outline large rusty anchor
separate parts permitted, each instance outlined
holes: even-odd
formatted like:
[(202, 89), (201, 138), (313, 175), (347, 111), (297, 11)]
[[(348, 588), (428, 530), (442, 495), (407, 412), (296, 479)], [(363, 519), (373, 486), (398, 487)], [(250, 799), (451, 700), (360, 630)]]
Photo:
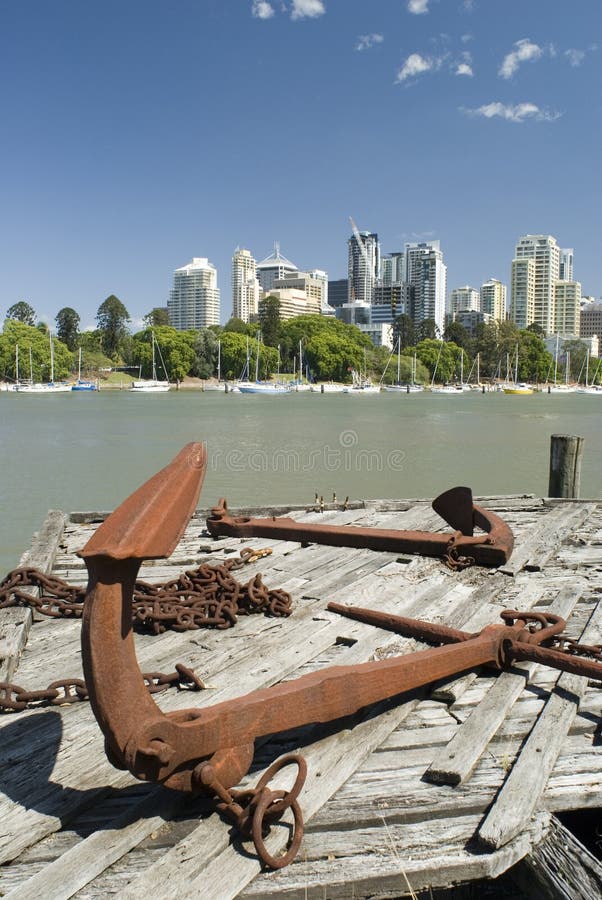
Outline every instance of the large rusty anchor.
[[(502, 668), (515, 659), (533, 659), (555, 667), (602, 679), (602, 665), (545, 647), (557, 638), (565, 623), (556, 616), (507, 612), (504, 624), (488, 626), (476, 636), (440, 626), (347, 607), (333, 609), (408, 634), (445, 645), (404, 656), (349, 666), (336, 666), (205, 708), (162, 713), (146, 690), (135, 655), (131, 611), (133, 587), (142, 559), (169, 557), (182, 534), (197, 502), (206, 466), (206, 453), (202, 444), (189, 444), (164, 468), (127, 499), (98, 529), (81, 553), (90, 572), (82, 626), (83, 665), (93, 711), (105, 736), (107, 756), (116, 767), (129, 769), (136, 777), (183, 791), (203, 793), (218, 799), (218, 809), (253, 839), (263, 863), (276, 869), (293, 860), (302, 839), (303, 823), (298, 799), (305, 776), (305, 761), (292, 754), (275, 762), (252, 792), (231, 790), (250, 769), (256, 739), (308, 724), (333, 722), (372, 704), (487, 663)], [(295, 825), (287, 854), (276, 859), (266, 851), (263, 830), (291, 808)], [(288, 792), (270, 790), (268, 783), (278, 769), (293, 763), (299, 768), (294, 787)]]
[[(301, 523), (287, 517), (255, 518), (244, 516), (233, 516), (229, 513), (226, 498), (221, 498), (207, 519), (207, 527), (212, 536), (254, 537), (362, 548), (400, 553), (410, 553), (444, 558), (451, 568), (461, 568), (468, 565), (499, 566), (508, 561), (513, 548), (513, 533), (504, 521), (491, 511), (482, 508), (473, 503), (472, 492), (469, 487), (455, 487), (438, 496), (433, 502), (433, 508), (445, 522), (455, 529), (453, 533), (444, 533), (374, 528), (370, 527), (323, 525), (312, 523)], [(475, 534), (475, 527), (482, 533)]]

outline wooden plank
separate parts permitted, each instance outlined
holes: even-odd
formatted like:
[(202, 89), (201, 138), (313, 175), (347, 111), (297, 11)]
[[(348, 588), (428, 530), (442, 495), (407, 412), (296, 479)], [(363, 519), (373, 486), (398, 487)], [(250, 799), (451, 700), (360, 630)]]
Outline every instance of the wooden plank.
[[(579, 701), (587, 689), (587, 679), (566, 673), (562, 673), (544, 708), (525, 743), (519, 757), (479, 831), (479, 839), (484, 846), (498, 848), (518, 833), (529, 819), (539, 802), (559, 754), (564, 740), (577, 712)], [(602, 621), (602, 604), (598, 604), (582, 637), (582, 642), (588, 644), (599, 643)]]
[(534, 900), (585, 900), (602, 896), (602, 865), (555, 816), (552, 816), (549, 830), (541, 842), (536, 845), (512, 871), (512, 878), (525, 893)]
[(13, 900), (38, 900), (41, 896), (52, 900), (67, 900), (118, 859), (154, 831), (162, 827), (182, 800), (177, 794), (158, 789), (142, 801), (134, 804), (107, 827), (92, 834), (74, 846), (3, 897)]
[[(532, 663), (514, 665), (510, 671), (502, 672), (483, 700), (474, 709), (468, 718), (460, 727), (448, 745), (434, 759), (424, 776), (429, 782), (455, 785), (461, 783), (471, 775), (478, 761), (514, 703), (528, 683), (537, 666)], [(565, 587), (553, 602), (553, 611), (564, 618), (568, 618), (581, 597), (584, 587), (583, 580), (578, 580), (576, 584)]]
[(537, 526), (531, 529), (526, 539), (518, 541), (509, 562), (501, 567), (498, 571), (514, 576), (522, 569), (528, 565), (533, 569), (541, 568), (545, 561), (557, 548), (567, 535), (580, 526), (594, 508), (591, 504), (574, 502), (567, 506), (556, 507), (539, 519)]
[[(33, 620), (33, 614), (30, 608), (23, 607), (0, 609), (0, 681), (11, 681), (18, 667), (21, 654), (27, 642)], [(34, 535), (30, 549), (23, 554), (19, 562), (20, 567), (36, 568), (47, 574), (51, 571), (65, 527), (66, 517), (61, 511), (52, 510), (48, 513), (40, 531)]]

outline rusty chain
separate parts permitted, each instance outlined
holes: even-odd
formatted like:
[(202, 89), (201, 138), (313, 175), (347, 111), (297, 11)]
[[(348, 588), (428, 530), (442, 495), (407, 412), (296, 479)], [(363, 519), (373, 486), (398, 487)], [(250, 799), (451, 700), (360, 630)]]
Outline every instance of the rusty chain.
[[(140, 580), (136, 582), (132, 607), (133, 626), (140, 631), (160, 634), (167, 630), (183, 631), (207, 627), (225, 629), (234, 626), (238, 616), (259, 613), (281, 617), (292, 613), (292, 597), (284, 590), (267, 588), (258, 572), (245, 584), (238, 582), (232, 572), (271, 553), (269, 548), (258, 550), (244, 548), (238, 556), (218, 565), (202, 564), (197, 569), (181, 573), (178, 578), (164, 583), (151, 584)], [(12, 570), (0, 583), (0, 608), (26, 606), (47, 617), (81, 619), (86, 588), (71, 585), (56, 576), (48, 575), (35, 568), (22, 567)], [(88, 699), (87, 689), (83, 680), (75, 678), (52, 682), (45, 690), (29, 691), (11, 682), (0, 682), (0, 712), (17, 711), (42, 704), (63, 705)], [(150, 693), (161, 691), (173, 685), (199, 690), (205, 687), (200, 678), (191, 670), (178, 663), (174, 673), (168, 675), (156, 672), (142, 674)], [(37, 588), (40, 596), (34, 596), (25, 589)]]

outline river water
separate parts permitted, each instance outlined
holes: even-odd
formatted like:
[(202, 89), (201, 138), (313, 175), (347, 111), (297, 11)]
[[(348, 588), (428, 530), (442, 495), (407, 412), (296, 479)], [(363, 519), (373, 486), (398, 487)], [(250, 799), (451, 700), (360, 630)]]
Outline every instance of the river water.
[(262, 396), (189, 391), (142, 395), (117, 390), (95, 394), (78, 393), (49, 396), (0, 393), (0, 574), (14, 566), (49, 509), (109, 511), (166, 462), (189, 440), (202, 440), (208, 444), (209, 464), (200, 503), (207, 507), (225, 494), (231, 506), (287, 502), (312, 504), (316, 492), (329, 502), (334, 492), (340, 500), (391, 497), (432, 497), (453, 485), (470, 485), (475, 494), (529, 492), (547, 494), (550, 435), (558, 432), (585, 436), (581, 497), (602, 497), (602, 470), (598, 456), (602, 442), (602, 397), (573, 394), (517, 396), (476, 392), (450, 396), (430, 394), (330, 395), (303, 393), (280, 396)]

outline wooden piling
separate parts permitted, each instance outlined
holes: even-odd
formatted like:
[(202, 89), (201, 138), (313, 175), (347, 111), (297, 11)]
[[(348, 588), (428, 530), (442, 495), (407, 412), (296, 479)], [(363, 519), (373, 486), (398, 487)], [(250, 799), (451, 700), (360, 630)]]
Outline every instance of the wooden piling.
[(548, 495), (552, 497), (571, 498), (578, 498), (580, 491), (581, 462), (584, 438), (573, 435), (561, 435), (557, 434), (551, 436), (550, 454), (549, 487)]

